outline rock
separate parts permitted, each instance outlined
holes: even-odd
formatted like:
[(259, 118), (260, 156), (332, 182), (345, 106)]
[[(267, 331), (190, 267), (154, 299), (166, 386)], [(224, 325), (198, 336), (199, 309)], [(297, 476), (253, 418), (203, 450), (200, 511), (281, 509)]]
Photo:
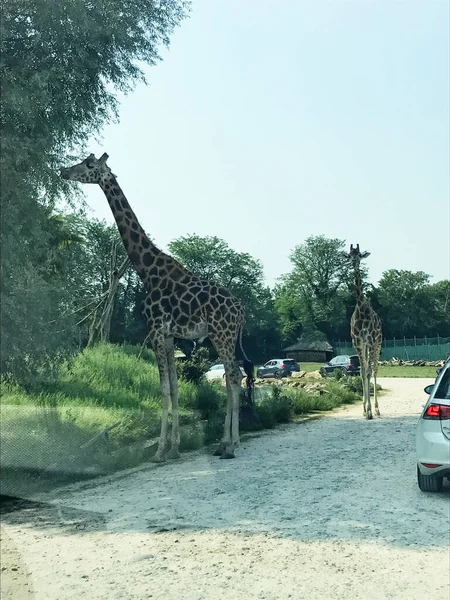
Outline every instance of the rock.
[(292, 372), (291, 376), (294, 378), (300, 378), (305, 376), (306, 375), (306, 371), (301, 371), (297, 372)]
[(313, 371), (306, 374), (306, 377), (310, 379), (322, 379), (322, 377), (319, 371), (317, 370), (318, 371)]

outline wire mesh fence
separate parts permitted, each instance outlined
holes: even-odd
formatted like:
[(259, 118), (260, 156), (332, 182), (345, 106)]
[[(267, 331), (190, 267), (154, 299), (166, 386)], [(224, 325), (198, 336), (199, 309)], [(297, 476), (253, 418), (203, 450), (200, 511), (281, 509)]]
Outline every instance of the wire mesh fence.
[[(383, 340), (380, 358), (382, 360), (388, 360), (395, 358), (406, 360), (424, 360), (435, 361), (445, 359), (450, 351), (450, 337), (445, 338), (438, 336), (433, 338), (429, 337), (417, 338), (394, 338), (390, 340)], [(356, 351), (351, 342), (345, 341), (334, 341), (333, 347), (336, 354), (356, 354)]]

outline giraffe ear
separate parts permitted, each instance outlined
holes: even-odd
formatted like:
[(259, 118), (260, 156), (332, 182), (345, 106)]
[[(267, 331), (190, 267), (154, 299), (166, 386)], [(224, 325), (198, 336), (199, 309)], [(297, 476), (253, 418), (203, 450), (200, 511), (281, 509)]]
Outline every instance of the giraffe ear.
[(109, 155), (106, 153), (105, 153), (99, 158), (99, 162), (101, 162), (106, 163), (107, 159), (108, 161)]
[(364, 251), (360, 256), (361, 259), (364, 259), (368, 257), (369, 255), (370, 257), (370, 252)]

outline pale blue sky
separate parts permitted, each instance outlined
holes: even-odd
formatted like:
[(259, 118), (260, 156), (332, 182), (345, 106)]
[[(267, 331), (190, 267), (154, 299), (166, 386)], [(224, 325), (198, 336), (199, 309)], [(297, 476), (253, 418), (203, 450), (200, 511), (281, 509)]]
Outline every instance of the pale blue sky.
[[(150, 86), (140, 86), (121, 102), (120, 123), (106, 127), (101, 145), (94, 143), (89, 148), (98, 155), (105, 151), (110, 155), (109, 163), (145, 229), (164, 250), (170, 240), (190, 233), (221, 236), (234, 250), (247, 252), (262, 261), (269, 285), (290, 269), (289, 252), (311, 234), (338, 237), (372, 252), (367, 262), (373, 283), (389, 268), (421, 270), (433, 275), (433, 281), (449, 277), (449, 0), (194, 0), (191, 17), (173, 34), (170, 51), (162, 51), (164, 61), (147, 71)], [(85, 188), (92, 215), (114, 221), (100, 188)]]

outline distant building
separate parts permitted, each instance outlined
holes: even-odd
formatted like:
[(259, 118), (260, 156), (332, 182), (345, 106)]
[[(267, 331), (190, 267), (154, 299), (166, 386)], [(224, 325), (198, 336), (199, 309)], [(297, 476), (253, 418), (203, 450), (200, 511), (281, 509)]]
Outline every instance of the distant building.
[(300, 339), (298, 342), (288, 347), (283, 349), (284, 357), (293, 359), (299, 362), (327, 362), (334, 356), (333, 347), (326, 341), (320, 341), (304, 340)]

